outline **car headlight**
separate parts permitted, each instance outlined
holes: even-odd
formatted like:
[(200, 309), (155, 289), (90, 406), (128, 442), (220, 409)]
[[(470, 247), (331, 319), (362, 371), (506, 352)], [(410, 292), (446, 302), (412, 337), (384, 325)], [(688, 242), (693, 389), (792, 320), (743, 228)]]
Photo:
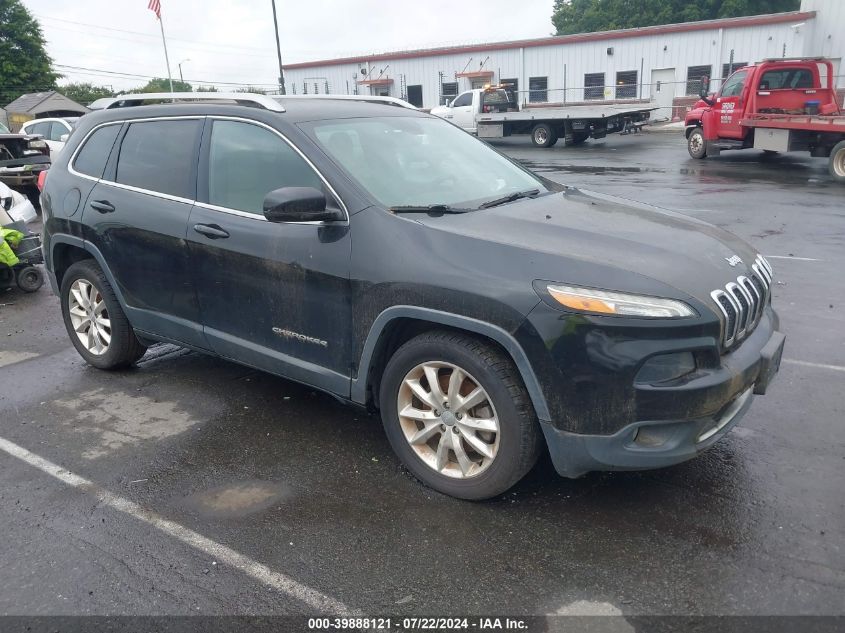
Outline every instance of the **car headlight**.
[(561, 285), (548, 285), (547, 289), (552, 298), (565, 307), (575, 310), (592, 313), (625, 316), (660, 318), (682, 318), (691, 317), (697, 314), (692, 307), (681, 301), (656, 297)]

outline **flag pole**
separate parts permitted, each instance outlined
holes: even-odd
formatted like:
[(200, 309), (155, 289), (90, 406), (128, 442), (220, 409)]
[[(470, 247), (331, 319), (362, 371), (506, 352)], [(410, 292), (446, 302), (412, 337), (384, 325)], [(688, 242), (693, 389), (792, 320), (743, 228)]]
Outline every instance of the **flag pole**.
[(171, 93), (174, 93), (172, 76), (167, 48), (165, 35), (163, 25), (163, 20), (159, 11), (158, 17), (159, 20), (164, 50), (166, 62), (168, 73), (169, 84)]

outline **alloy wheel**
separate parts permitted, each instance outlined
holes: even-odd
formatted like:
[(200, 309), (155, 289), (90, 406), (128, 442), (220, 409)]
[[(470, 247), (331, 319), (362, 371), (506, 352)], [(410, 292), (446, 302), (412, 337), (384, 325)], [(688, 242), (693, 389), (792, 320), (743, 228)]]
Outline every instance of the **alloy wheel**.
[(107, 353), (111, 340), (111, 323), (103, 296), (97, 288), (90, 282), (84, 279), (77, 279), (70, 287), (68, 299), (68, 307), (70, 320), (77, 337), (87, 351), (98, 356)]
[(489, 395), (476, 379), (460, 367), (446, 362), (430, 361), (418, 365), (406, 374), (399, 388), (397, 407), (401, 429), (411, 448), (424, 463), (439, 474), (458, 479), (465, 479), (477, 476), (489, 468), (495, 459), (499, 448), (500, 429), (498, 417)]

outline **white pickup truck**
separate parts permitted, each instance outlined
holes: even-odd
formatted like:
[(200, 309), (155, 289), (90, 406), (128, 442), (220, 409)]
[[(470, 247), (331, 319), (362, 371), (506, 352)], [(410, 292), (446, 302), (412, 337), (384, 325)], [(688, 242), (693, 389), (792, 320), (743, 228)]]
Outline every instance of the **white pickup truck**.
[(602, 138), (611, 133), (635, 131), (647, 123), (651, 112), (657, 108), (657, 104), (602, 104), (518, 109), (505, 89), (500, 86), (465, 91), (446, 105), (433, 108), (431, 114), (444, 118), (481, 138), (501, 138), (514, 135), (529, 134), (534, 145), (540, 147), (551, 147), (562, 137), (567, 145), (578, 145), (590, 138)]

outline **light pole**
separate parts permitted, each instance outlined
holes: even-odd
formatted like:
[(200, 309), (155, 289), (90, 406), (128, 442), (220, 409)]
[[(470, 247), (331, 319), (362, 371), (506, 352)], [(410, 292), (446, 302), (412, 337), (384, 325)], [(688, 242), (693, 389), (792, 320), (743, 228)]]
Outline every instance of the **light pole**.
[(177, 65), (179, 69), (180, 80), (183, 84), (184, 82), (182, 71), (182, 64), (191, 61), (190, 58), (186, 58), (179, 62)]
[(286, 94), (282, 63), (277, 16), (275, 0), (271, 0), (273, 13), (278, 62), (279, 68), (279, 87), (281, 96)]

